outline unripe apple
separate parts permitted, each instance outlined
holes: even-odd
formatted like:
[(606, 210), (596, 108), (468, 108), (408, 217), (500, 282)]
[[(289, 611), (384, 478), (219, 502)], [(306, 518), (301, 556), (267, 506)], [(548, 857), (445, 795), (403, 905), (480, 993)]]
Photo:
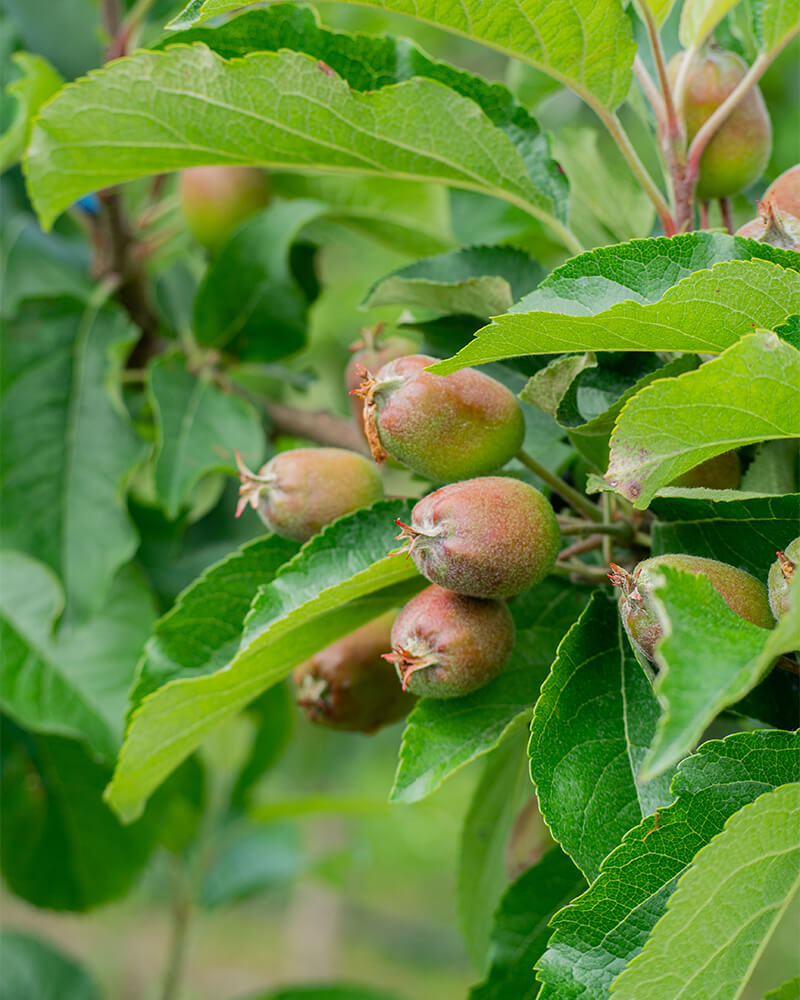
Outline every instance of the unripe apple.
[(775, 618), (779, 619), (788, 613), (790, 605), (790, 587), (800, 561), (800, 536), (787, 545), (785, 551), (777, 551), (778, 557), (769, 570), (768, 581), (769, 603)]
[(650, 660), (654, 659), (654, 646), (662, 634), (662, 627), (652, 602), (652, 592), (661, 568), (666, 567), (706, 576), (729, 607), (739, 616), (764, 629), (771, 629), (774, 625), (774, 619), (770, 609), (766, 587), (757, 579), (745, 571), (716, 560), (686, 554), (668, 553), (648, 559), (638, 564), (632, 574), (612, 563), (611, 582), (620, 587), (619, 610), (622, 622), (634, 648)]
[(480, 372), (468, 368), (444, 377), (424, 371), (436, 358), (415, 354), (391, 361), (380, 368), (375, 375), (366, 374), (357, 392), (364, 400), (364, 426), (374, 459), (380, 463), (389, 455), (419, 474), (437, 482), (449, 482), (481, 475), (499, 468), (518, 452), (524, 436), (524, 421), (516, 397), (499, 382)]
[(335, 729), (371, 733), (404, 717), (416, 701), (414, 696), (403, 691), (394, 668), (384, 660), (382, 654), (391, 644), (391, 629), (398, 612), (389, 611), (317, 653), (309, 660), (295, 669), (293, 677), (297, 690), (297, 701), (310, 721)]
[(275, 534), (303, 543), (314, 535), (326, 524), (382, 498), (383, 490), (379, 474), (369, 460), (355, 452), (334, 448), (308, 448), (284, 451), (275, 456), (255, 474), (245, 466), (237, 452), (241, 483), (237, 517), (248, 504), (255, 509), (266, 525)]
[(349, 394), (351, 410), (356, 424), (363, 430), (363, 401), (356, 393), (363, 380), (364, 370), (375, 373), (388, 362), (413, 353), (417, 345), (409, 338), (398, 336), (387, 337), (383, 335), (383, 325), (379, 324), (375, 327), (362, 330), (361, 339), (352, 344), (350, 348), (352, 355), (345, 372), (346, 388)]
[(404, 689), (422, 697), (447, 698), (463, 696), (485, 685), (501, 671), (512, 650), (514, 638), (514, 623), (506, 603), (495, 600), (484, 600), (457, 594), (436, 585), (427, 588), (410, 601), (397, 618), (392, 629), (392, 652), (384, 655), (384, 659), (395, 665)]
[(800, 251), (800, 219), (788, 213), (778, 209), (773, 197), (765, 197), (758, 205), (759, 214), (757, 218), (745, 224), (737, 231), (735, 235), (756, 240), (762, 243), (781, 248)]
[(787, 213), (795, 218), (800, 219), (800, 164), (796, 164), (780, 175), (770, 186), (764, 196), (764, 200), (771, 200), (781, 213)]
[(217, 250), (241, 223), (269, 204), (271, 188), (268, 176), (263, 170), (249, 167), (221, 166), (207, 166), (186, 169), (181, 171), (178, 184), (180, 200), (187, 225), (195, 239), (210, 250)]
[[(741, 191), (760, 177), (766, 166), (771, 150), (772, 137), (770, 120), (760, 90), (755, 85), (747, 93), (712, 137), (702, 154), (696, 191), (698, 199), (705, 201), (715, 198), (725, 198)], [(703, 124), (737, 86), (747, 72), (747, 66), (738, 55), (721, 49), (712, 44), (694, 58), (688, 72), (683, 111), (688, 143), (692, 141)], [(669, 63), (668, 72), (673, 88), (686, 53), (678, 52)]]
[(728, 451), (705, 461), (694, 467), (672, 481), (669, 485), (689, 488), (728, 489), (735, 489), (739, 486), (741, 479), (741, 464), (736, 451)]
[(413, 509), (410, 525), (399, 524), (410, 555), (423, 575), (430, 581), (457, 593), (481, 598), (505, 598), (519, 594), (543, 579), (554, 565), (559, 550), (560, 534), (554, 513), (547, 499), (535, 488), (516, 479), (494, 476), (473, 479), (445, 486), (419, 501)]

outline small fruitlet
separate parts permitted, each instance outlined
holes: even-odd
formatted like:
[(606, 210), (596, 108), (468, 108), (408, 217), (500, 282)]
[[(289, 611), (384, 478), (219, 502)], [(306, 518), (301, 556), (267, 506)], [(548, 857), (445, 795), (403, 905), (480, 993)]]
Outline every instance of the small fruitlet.
[(379, 324), (375, 327), (362, 329), (361, 338), (349, 347), (352, 355), (345, 372), (345, 381), (347, 390), (350, 395), (351, 410), (357, 425), (363, 429), (363, 401), (356, 393), (362, 382), (364, 370), (376, 373), (384, 364), (396, 359), (413, 353), (416, 349), (416, 343), (408, 338), (399, 336), (387, 337), (383, 335), (383, 324)]
[(773, 202), (777, 210), (782, 213), (786, 213), (797, 219), (800, 219), (800, 163), (788, 169), (772, 183), (765, 194), (764, 199)]
[(505, 598), (519, 594), (543, 579), (554, 565), (559, 548), (560, 534), (554, 513), (547, 499), (536, 489), (521, 481), (505, 477), (496, 476), (477, 478), (445, 486), (419, 501), (412, 511), (411, 526), (398, 523), (409, 554), (422, 574), (431, 582), (461, 594), (485, 598)]
[(789, 612), (790, 587), (800, 561), (800, 536), (789, 543), (784, 551), (777, 551), (777, 559), (770, 568), (768, 576), (768, 583), (769, 603), (776, 620), (782, 617)]
[(336, 448), (289, 449), (275, 456), (255, 474), (245, 466), (237, 452), (237, 461), (240, 473), (240, 497), (237, 513), (238, 517), (248, 504), (256, 510), (269, 529), (280, 536), (304, 543), (325, 525), (351, 512), (374, 503), (384, 495), (381, 480), (373, 465), (358, 453)]
[(736, 451), (728, 451), (705, 461), (684, 473), (671, 482), (671, 486), (692, 488), (725, 489), (735, 489), (739, 486), (741, 479), (741, 464)]
[(463, 696), (485, 685), (501, 671), (512, 650), (514, 638), (514, 625), (508, 606), (503, 601), (479, 599), (457, 594), (433, 584), (409, 602), (395, 621), (391, 634), (392, 652), (384, 655), (384, 659), (395, 665), (404, 689), (422, 697), (447, 698)]
[(524, 421), (516, 397), (499, 382), (473, 369), (464, 369), (448, 376), (440, 376), (424, 371), (436, 358), (415, 354), (391, 361), (380, 368), (375, 376), (366, 372), (357, 393), (364, 401), (364, 426), (374, 459), (380, 463), (389, 455), (419, 474), (437, 482), (449, 482), (481, 475), (497, 469), (514, 456), (521, 446), (524, 435)]
[(758, 203), (759, 217), (741, 226), (735, 235), (756, 240), (759, 242), (784, 249), (800, 250), (800, 219), (788, 213), (778, 209), (775, 202), (770, 196)]
[(417, 699), (403, 691), (398, 681), (395, 669), (383, 659), (383, 653), (391, 643), (391, 629), (398, 612), (389, 611), (317, 653), (309, 660), (295, 669), (293, 677), (297, 690), (297, 701), (310, 721), (336, 729), (371, 733), (404, 717)]
[(768, 600), (767, 589), (760, 581), (745, 571), (716, 560), (685, 554), (668, 553), (642, 561), (631, 573), (612, 563), (611, 582), (620, 587), (619, 611), (625, 629), (634, 647), (652, 661), (654, 646), (662, 634), (662, 627), (652, 603), (652, 591), (660, 569), (666, 566), (687, 572), (706, 576), (729, 607), (739, 616), (762, 628), (773, 628), (774, 622)]
[(192, 168), (181, 171), (178, 184), (180, 199), (187, 226), (195, 239), (210, 250), (217, 250), (239, 225), (266, 206), (270, 199), (270, 184), (268, 176), (264, 171), (256, 168), (227, 166), (209, 166)]
[[(701, 155), (696, 195), (702, 201), (730, 196), (742, 190), (761, 176), (769, 158), (772, 141), (771, 123), (759, 88), (755, 85), (743, 98), (713, 136)], [(747, 65), (739, 56), (711, 44), (694, 58), (688, 72), (683, 108), (687, 139), (690, 143), (704, 123), (736, 87), (747, 72)], [(680, 51), (669, 63), (668, 71), (673, 88), (686, 53)]]

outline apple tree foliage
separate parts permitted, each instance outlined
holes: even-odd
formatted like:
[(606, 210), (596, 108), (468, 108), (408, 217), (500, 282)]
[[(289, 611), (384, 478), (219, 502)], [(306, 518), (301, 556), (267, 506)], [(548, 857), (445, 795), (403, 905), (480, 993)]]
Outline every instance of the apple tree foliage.
[[(238, 1), (5, 3), (0, 42), (14, 67), (2, 106), (2, 502), (0, 559), (2, 872), (10, 891), (37, 907), (82, 912), (128, 893), (158, 849), (183, 858), (205, 837), (214, 758), (202, 750), (231, 719), (243, 722), (244, 744), (226, 781), (222, 825), (250, 815), (254, 785), (301, 733), (285, 678), (314, 652), (413, 596), (424, 584), (413, 563), (394, 551), (395, 522), (434, 484), (403, 478), (404, 494), (336, 521), (303, 546), (262, 532), (253, 514), (235, 521), (235, 450), (254, 468), (287, 442), (330, 443), (301, 412), (314, 408), (314, 379), (331, 378), (330, 360), (312, 344), (315, 301), (333, 292), (317, 260), (342, 237), (390, 250), (399, 266), (359, 287), (364, 316), (397, 322), (436, 357), (439, 375), (482, 364), (522, 398), (529, 463), (513, 460), (505, 470), (549, 491), (564, 528), (563, 557), (550, 577), (512, 602), (517, 644), (501, 675), (460, 700), (420, 700), (404, 724), (389, 802), (414, 804), (479, 757), (458, 859), (458, 914), (476, 977), (470, 1000), (736, 999), (797, 892), (800, 855), (800, 582), (794, 582), (789, 612), (769, 631), (738, 618), (703, 577), (667, 570), (654, 596), (664, 634), (653, 666), (638, 659), (620, 622), (606, 566), (675, 551), (724, 560), (764, 580), (777, 552), (800, 534), (800, 252), (730, 234), (727, 199), (718, 216), (692, 199), (692, 163), (703, 151), (675, 138), (673, 98), (661, 92), (665, 50), (699, 53), (712, 35), (746, 59), (754, 84), (784, 52), (797, 58), (799, 0), (594, 0), (365, 0), (359, 5), (394, 31), (423, 32), (442, 59), (401, 34), (348, 32), (328, 26), (311, 5)], [(210, 257), (185, 232), (176, 203), (174, 172), (214, 164), (268, 169), (273, 199)], [(280, 823), (253, 821), (194, 890), (200, 907), (244, 897), (303, 868), (298, 846)], [(48, 944), (12, 930), (0, 937), (2, 965), (18, 996), (99, 997), (90, 973)], [(700, 463), (737, 449), (744, 475), (733, 490), (669, 485)], [(765, 177), (732, 203), (743, 223), (770, 181), (793, 161), (776, 112), (776, 151)], [(536, 789), (536, 847), (511, 874), (503, 862)], [(376, 991), (333, 985), (293, 995), (381, 1000)], [(317, 421), (364, 450), (340, 397), (339, 414)], [(465, 70), (483, 45), (486, 65), (506, 67), (506, 85)], [(548, 100), (593, 111), (562, 127)], [(580, 490), (581, 503), (559, 498), (559, 480)], [(792, 982), (773, 981), (774, 996), (796, 996)]]

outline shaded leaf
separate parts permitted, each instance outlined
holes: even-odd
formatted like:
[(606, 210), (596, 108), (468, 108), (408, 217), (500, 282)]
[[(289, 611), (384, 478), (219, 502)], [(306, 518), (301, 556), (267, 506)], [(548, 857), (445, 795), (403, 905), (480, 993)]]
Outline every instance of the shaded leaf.
[(1, 456), (5, 503), (0, 528), (0, 545), (25, 552), (49, 565), (63, 581), (68, 610), (83, 619), (100, 607), (114, 573), (135, 551), (137, 540), (120, 495), (126, 476), (145, 450), (111, 389), (116, 375), (138, 333), (122, 311), (115, 308), (84, 305), (76, 300), (59, 298), (26, 303), (15, 320), (5, 324), (2, 410), (0, 420), (4, 445)]
[(658, 489), (699, 463), (738, 446), (765, 440), (800, 437), (800, 352), (772, 333), (758, 332), (745, 337), (699, 369), (649, 386), (628, 401), (619, 417), (611, 441), (609, 468), (604, 477), (608, 484), (640, 508), (647, 507)]
[(680, 765), (672, 786), (675, 802), (644, 821), (626, 835), (622, 844), (604, 861), (599, 876), (586, 893), (555, 916), (549, 947), (537, 966), (539, 980), (545, 984), (539, 1000), (607, 1000), (611, 982), (643, 947), (681, 876), (690, 865), (696, 853), (723, 829), (726, 819), (764, 792), (794, 779), (800, 766), (800, 740), (795, 733), (763, 731), (738, 734), (706, 743)]
[(189, 500), (190, 494), (204, 476), (212, 472), (236, 473), (235, 450), (240, 450), (246, 465), (256, 468), (262, 463), (265, 450), (264, 434), (258, 413), (250, 403), (217, 388), (208, 373), (194, 374), (187, 367), (185, 358), (177, 353), (158, 356), (148, 368), (148, 392), (152, 404), (158, 436), (155, 463), (155, 484), (158, 497), (169, 518), (175, 519)]
[(800, 1000), (800, 975), (786, 982), (776, 989), (771, 991), (765, 995), (764, 1000)]
[(6, 93), (16, 99), (17, 106), (15, 115), (10, 125), (0, 138), (0, 171), (5, 170), (20, 157), (27, 143), (33, 119), (42, 104), (60, 88), (63, 82), (62, 78), (43, 57), (25, 52), (16, 52), (11, 57), (22, 75), (6, 86)]
[(491, 936), (490, 967), (486, 981), (470, 990), (469, 1000), (533, 1000), (541, 987), (534, 977), (533, 966), (546, 947), (549, 934), (549, 923), (554, 914), (585, 889), (586, 880), (570, 859), (556, 846), (545, 854), (539, 863), (520, 876), (506, 891), (497, 910)]
[(288, 882), (301, 874), (307, 865), (297, 829), (288, 825), (272, 824), (267, 826), (241, 829), (224, 846), (207, 871), (200, 890), (200, 901), (204, 907), (211, 909), (236, 901), (249, 898), (259, 893)]
[(54, 947), (44, 940), (19, 931), (5, 930), (0, 933), (0, 967), (3, 971), (3, 982), (0, 986), (0, 997), (4, 1000), (100, 1000), (100, 992), (87, 969), (72, 958)]
[(675, 1000), (676, 996), (713, 996), (717, 1000), (733, 1000), (741, 994), (742, 986), (785, 909), (800, 884), (800, 845), (796, 834), (800, 823), (800, 782), (770, 790), (729, 818), (722, 832), (698, 852), (668, 902), (665, 914), (654, 928), (641, 954), (636, 957), (612, 985), (612, 996), (620, 1000), (639, 1000), (643, 995), (652, 1000)]
[(553, 835), (591, 882), (604, 859), (620, 842), (625, 833), (653, 811), (670, 802), (669, 774), (644, 784), (636, 778), (654, 734), (658, 716), (658, 706), (649, 681), (635, 657), (622, 628), (615, 602), (605, 593), (596, 590), (588, 606), (560, 644), (557, 657), (534, 709), (529, 748), (531, 775), (539, 796), (540, 809)]

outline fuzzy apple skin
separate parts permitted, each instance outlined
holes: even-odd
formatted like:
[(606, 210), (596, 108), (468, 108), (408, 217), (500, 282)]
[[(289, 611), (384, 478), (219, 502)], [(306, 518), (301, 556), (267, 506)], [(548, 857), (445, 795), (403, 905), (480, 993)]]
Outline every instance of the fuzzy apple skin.
[(413, 353), (416, 349), (416, 343), (408, 338), (397, 336), (382, 338), (380, 332), (362, 340), (351, 346), (352, 355), (345, 372), (345, 384), (349, 394), (351, 410), (356, 424), (363, 429), (363, 401), (355, 394), (363, 379), (363, 371), (376, 372), (384, 365), (391, 361)]
[(391, 644), (391, 628), (398, 613), (389, 611), (317, 653), (309, 660), (295, 669), (293, 679), (297, 689), (297, 701), (311, 722), (335, 729), (371, 733), (406, 716), (416, 701), (413, 695), (403, 692), (394, 667), (383, 659), (382, 655)]
[(420, 572), (430, 581), (457, 593), (482, 598), (506, 598), (517, 595), (542, 580), (553, 567), (559, 550), (560, 533), (552, 507), (538, 490), (519, 480), (497, 476), (472, 479), (443, 487), (419, 501), (412, 511), (411, 526), (403, 526), (409, 552)]
[(263, 170), (249, 167), (208, 166), (192, 168), (181, 171), (178, 186), (184, 217), (191, 233), (201, 244), (211, 250), (217, 250), (238, 226), (268, 204), (270, 199), (270, 184), (268, 176)]
[(524, 421), (516, 397), (499, 382), (473, 369), (465, 369), (447, 376), (438, 376), (423, 370), (437, 359), (416, 353), (393, 361), (381, 367), (372, 379), (365, 379), (360, 390), (364, 399), (364, 426), (374, 459), (381, 462), (388, 455), (419, 474), (436, 482), (450, 482), (482, 475), (498, 469), (518, 452), (524, 436)]
[(796, 164), (778, 177), (770, 186), (764, 196), (764, 200), (772, 200), (779, 211), (783, 213), (787, 213), (796, 219), (800, 219), (800, 164)]
[(727, 489), (736, 489), (741, 481), (741, 466), (738, 454), (734, 451), (729, 451), (701, 463), (675, 479), (670, 485), (690, 488)]
[[(696, 193), (700, 201), (727, 197), (739, 192), (758, 179), (764, 171), (771, 152), (772, 136), (770, 119), (760, 91), (756, 85), (746, 95), (714, 135), (702, 154)], [(747, 65), (738, 55), (709, 45), (704, 53), (697, 54), (689, 71), (684, 104), (684, 116), (688, 142), (692, 140), (704, 123), (738, 84), (747, 72)], [(679, 52), (670, 60), (668, 71), (673, 87), (685, 53)]]
[(458, 594), (434, 585), (422, 590), (401, 612), (392, 629), (392, 652), (384, 657), (395, 665), (404, 689), (421, 697), (448, 698), (463, 696), (483, 686), (500, 673), (511, 652), (514, 640), (514, 624), (507, 604), (496, 600), (483, 600)]
[(757, 218), (743, 225), (735, 235), (784, 249), (800, 250), (800, 219), (786, 211), (780, 210), (772, 196), (768, 196), (758, 203), (759, 214)]
[(800, 562), (800, 537), (793, 539), (770, 568), (768, 576), (768, 589), (770, 606), (776, 619), (783, 617), (789, 610), (790, 586)]
[(620, 586), (622, 591), (619, 601), (619, 610), (622, 622), (633, 646), (649, 660), (654, 660), (654, 646), (662, 634), (662, 628), (652, 603), (652, 589), (661, 568), (666, 566), (687, 572), (706, 576), (729, 607), (739, 616), (762, 628), (771, 629), (774, 625), (766, 588), (763, 583), (745, 571), (716, 560), (685, 554), (668, 553), (639, 562), (632, 575), (621, 571), (628, 579), (624, 582), (613, 574), (611, 579)]
[(254, 474), (240, 464), (241, 481), (239, 513), (249, 503), (258, 513), (268, 528), (277, 535), (300, 542), (306, 542), (325, 525), (345, 515), (375, 502), (383, 497), (382, 482), (377, 471), (367, 458), (349, 450), (333, 448), (291, 449), (278, 454)]

